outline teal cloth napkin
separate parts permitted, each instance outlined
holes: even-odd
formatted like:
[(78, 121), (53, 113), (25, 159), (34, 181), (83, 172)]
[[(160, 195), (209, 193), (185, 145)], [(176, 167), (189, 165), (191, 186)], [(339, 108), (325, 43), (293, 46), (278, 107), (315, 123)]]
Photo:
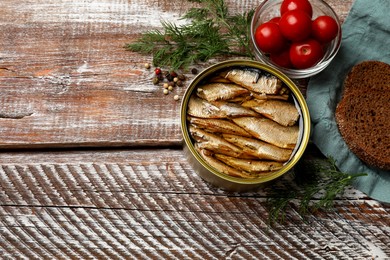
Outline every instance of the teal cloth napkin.
[(390, 64), (390, 0), (356, 0), (353, 5), (347, 18), (342, 26), (342, 41), (340, 49), (337, 55), (327, 68), (309, 81), (307, 92), (307, 102), (311, 116), (312, 124), (312, 128), (311, 139), (325, 156), (333, 157), (337, 161), (336, 164), (338, 168), (344, 172), (353, 173), (367, 173), (369, 176), (359, 177), (354, 184), (355, 188), (363, 192), (372, 198), (382, 202), (390, 203), (390, 172), (378, 170), (370, 167), (363, 163), (351, 152), (341, 136), (336, 125), (334, 113), (337, 105), (341, 98), (344, 79), (352, 66), (365, 60), (378, 60)]

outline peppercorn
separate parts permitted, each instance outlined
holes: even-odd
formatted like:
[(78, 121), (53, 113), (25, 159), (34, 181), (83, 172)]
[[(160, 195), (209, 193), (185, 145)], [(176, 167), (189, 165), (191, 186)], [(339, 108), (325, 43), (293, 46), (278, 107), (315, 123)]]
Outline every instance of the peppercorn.
[(180, 74), (179, 76), (178, 74), (178, 79), (182, 81), (184, 81), (186, 78), (184, 74)]
[(179, 96), (177, 95), (175, 95), (174, 98), (174, 100), (177, 100), (175, 101), (179, 100)]
[(154, 85), (160, 84), (158, 83), (160, 82), (159, 79), (156, 77), (154, 77), (152, 81)]
[(169, 85), (167, 84), (169, 83), (164, 83), (163, 86), (164, 89), (167, 89)]
[(171, 82), (168, 82), (168, 88), (169, 86), (174, 87), (175, 85), (175, 84), (172, 80)]
[(157, 75), (161, 74), (161, 69), (159, 68), (155, 68), (154, 73), (155, 71), (156, 76)]
[(177, 77), (178, 75), (175, 71), (171, 71), (170, 74), (172, 77)]
[(173, 76), (170, 74), (169, 73), (166, 77), (167, 80), (169, 81), (173, 81)]
[(161, 81), (165, 80), (164, 79), (164, 77), (162, 73), (158, 73), (160, 74), (157, 74), (157, 78)]
[(150, 69), (150, 64), (149, 63), (145, 63), (144, 66), (146, 69)]
[(173, 90), (173, 86), (168, 86), (168, 90), (171, 91)]
[(179, 79), (176, 83), (176, 84), (178, 87), (182, 87), (183, 86), (183, 82), (180, 80)]
[(164, 89), (163, 92), (163, 94), (167, 95), (169, 93), (168, 89)]
[(198, 71), (196, 68), (192, 68), (191, 73), (195, 75), (196, 73), (197, 75)]

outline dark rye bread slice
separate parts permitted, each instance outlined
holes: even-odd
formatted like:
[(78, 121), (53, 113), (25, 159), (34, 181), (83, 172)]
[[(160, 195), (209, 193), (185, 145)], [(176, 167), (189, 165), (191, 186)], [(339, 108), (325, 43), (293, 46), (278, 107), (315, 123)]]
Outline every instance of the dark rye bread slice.
[(346, 78), (344, 82), (344, 93), (362, 89), (366, 91), (367, 90), (371, 89), (386, 90), (390, 91), (390, 65), (386, 63), (378, 61), (364, 61), (352, 67)]
[(376, 61), (367, 61), (354, 66), (345, 79), (343, 97), (337, 106), (335, 116), (338, 127), (341, 134), (351, 151), (363, 161), (367, 164), (385, 170), (390, 170), (390, 65)]

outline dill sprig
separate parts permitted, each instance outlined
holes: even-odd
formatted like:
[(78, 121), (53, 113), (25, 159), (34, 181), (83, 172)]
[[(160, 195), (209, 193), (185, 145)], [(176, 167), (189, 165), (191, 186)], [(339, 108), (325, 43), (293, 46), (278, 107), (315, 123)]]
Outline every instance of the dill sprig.
[(186, 68), (192, 64), (199, 62), (204, 62), (212, 58), (219, 56), (227, 56), (231, 55), (247, 57), (252, 57), (249, 38), (249, 29), (254, 10), (241, 14), (231, 15), (224, 0), (188, 0), (192, 2), (202, 3), (202, 7), (190, 8), (181, 18), (189, 21), (187, 24), (179, 26), (173, 23), (161, 20), (162, 30), (154, 30), (148, 31), (140, 36), (136, 41), (125, 45), (126, 50), (153, 55), (153, 65), (161, 67), (169, 67), (173, 69)]
[(312, 213), (320, 209), (327, 210), (331, 209), (334, 205), (335, 200), (339, 197), (343, 195), (346, 188), (351, 185), (356, 178), (368, 175), (364, 173), (352, 174), (342, 172), (337, 169), (334, 158), (329, 157), (328, 159), (314, 160), (301, 160), (294, 168), (293, 182), (291, 186), (282, 188), (271, 187), (268, 196), (267, 203), (269, 210), (269, 220), (270, 224), (277, 222), (284, 222), (288, 210), (294, 209), (294, 202), (297, 206), (297, 211), (303, 219), (310, 213)]

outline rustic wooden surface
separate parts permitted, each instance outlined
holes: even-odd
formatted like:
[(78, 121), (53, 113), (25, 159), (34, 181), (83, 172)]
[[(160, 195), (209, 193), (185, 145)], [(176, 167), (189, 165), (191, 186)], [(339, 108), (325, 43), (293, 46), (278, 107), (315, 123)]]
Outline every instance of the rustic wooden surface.
[[(5, 259), (191, 259), (382, 259), (390, 258), (390, 206), (373, 200), (350, 187), (346, 196), (338, 199), (334, 211), (320, 211), (310, 216), (306, 222), (301, 221), (297, 212), (289, 212), (285, 223), (271, 227), (267, 226), (268, 212), (265, 206), (267, 195), (263, 190), (239, 194), (225, 192), (210, 186), (199, 178), (189, 165), (181, 149), (182, 141), (179, 116), (180, 102), (173, 100), (173, 94), (164, 96), (161, 87), (151, 84), (152, 70), (145, 70), (143, 64), (152, 58), (125, 51), (122, 47), (147, 30), (160, 28), (160, 19), (178, 22), (179, 17), (192, 5), (186, 1), (144, 0), (127, 1), (113, 0), (17, 0), (1, 0), (0, 6), (0, 256)], [(347, 16), (353, 0), (327, 0), (343, 21)], [(229, 7), (236, 12), (243, 12), (255, 7), (260, 1), (229, 1)], [(288, 176), (277, 181), (279, 185), (288, 185)], [(175, 94), (181, 95), (186, 88), (176, 88)]]

